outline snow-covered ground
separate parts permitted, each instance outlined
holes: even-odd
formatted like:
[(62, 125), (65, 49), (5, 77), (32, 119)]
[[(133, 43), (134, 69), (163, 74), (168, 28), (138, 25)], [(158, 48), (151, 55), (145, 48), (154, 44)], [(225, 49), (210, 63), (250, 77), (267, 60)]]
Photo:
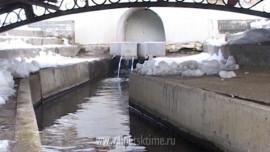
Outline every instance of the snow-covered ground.
[(15, 93), (14, 86), (14, 82), (13, 78), (23, 78), (27, 77), (32, 73), (36, 72), (41, 69), (46, 68), (61, 66), (65, 65), (69, 65), (82, 62), (90, 62), (96, 60), (98, 60), (98, 58), (85, 59), (78, 58), (64, 57), (58, 54), (57, 54), (50, 52), (47, 53), (43, 51), (41, 51), (39, 55), (33, 58), (27, 58), (5, 59), (0, 59), (0, 68), (1, 66), (0, 75), (0, 105), (5, 103), (9, 96), (11, 96)]

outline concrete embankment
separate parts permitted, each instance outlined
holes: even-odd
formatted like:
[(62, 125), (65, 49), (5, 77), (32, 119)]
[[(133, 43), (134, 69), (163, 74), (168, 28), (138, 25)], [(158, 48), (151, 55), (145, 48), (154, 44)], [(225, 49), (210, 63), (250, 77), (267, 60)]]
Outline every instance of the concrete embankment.
[(33, 106), (34, 105), (40, 102), (44, 99), (58, 94), (64, 91), (75, 87), (83, 83), (110, 75), (110, 60), (104, 59), (105, 60), (96, 61), (88, 63), (89, 62), (80, 63), (66, 66), (58, 67), (54, 68), (44, 69), (32, 75), (28, 78), (20, 80), (17, 102), (18, 102), (17, 108), (16, 123), (16, 128), (15, 135), (16, 141), (14, 151), (22, 152), (37, 152), (41, 151), (41, 146), (38, 128), (37, 125), (36, 118)]
[(20, 81), (19, 86), (17, 102), (16, 126), (15, 131), (15, 139), (16, 143), (14, 148), (13, 151), (18, 152), (41, 152), (41, 144), (35, 114), (32, 103), (31, 94), (29, 83), (29, 79), (24, 79)]
[[(204, 78), (194, 78), (192, 81), (192, 78), (170, 77), (158, 77), (144, 76), (133, 73), (130, 76), (130, 102), (153, 115), (159, 117), (163, 120), (172, 124), (179, 129), (200, 139), (208, 141), (225, 151), (237, 152), (246, 151), (256, 151), (265, 152), (270, 151), (270, 108), (267, 104), (261, 102), (256, 103), (256, 100), (244, 99), (244, 93), (249, 95), (249, 92), (238, 92), (241, 99), (227, 93), (223, 93), (221, 88), (218, 93), (214, 91), (220, 84), (225, 85), (225, 91), (228, 91), (228, 85), (238, 84), (238, 90), (247, 83), (249, 76), (239, 74), (237, 81), (241, 81), (243, 82), (233, 83), (234, 79), (221, 81), (219, 78), (211, 77), (205, 77), (205, 83), (202, 83)], [(252, 84), (249, 86), (245, 86), (245, 90), (255, 91), (256, 87)], [(267, 88), (259, 92), (269, 96), (269, 89)], [(259, 80), (255, 83), (266, 83), (261, 80)], [(262, 99), (259, 95), (257, 99)], [(228, 81), (229, 83), (223, 82)]]

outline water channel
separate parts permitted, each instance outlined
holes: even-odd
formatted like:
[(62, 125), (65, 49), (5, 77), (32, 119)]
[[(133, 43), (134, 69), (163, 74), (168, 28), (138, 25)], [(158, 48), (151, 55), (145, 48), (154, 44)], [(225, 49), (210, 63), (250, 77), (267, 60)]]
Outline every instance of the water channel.
[(45, 102), (36, 108), (36, 114), (40, 131), (43, 152), (102, 152), (108, 151), (113, 152), (130, 151), (171, 152), (200, 152), (205, 150), (201, 149), (195, 144), (190, 143), (178, 136), (169, 133), (158, 127), (149, 121), (141, 117), (130, 109), (128, 99), (128, 78), (108, 78), (94, 82), (89, 82), (65, 94)]

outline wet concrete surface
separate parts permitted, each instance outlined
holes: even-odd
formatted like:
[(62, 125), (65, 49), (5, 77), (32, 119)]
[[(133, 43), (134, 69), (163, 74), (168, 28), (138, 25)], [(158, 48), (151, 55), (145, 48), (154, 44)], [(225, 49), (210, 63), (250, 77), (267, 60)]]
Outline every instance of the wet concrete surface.
[[(0, 151), (4, 149), (1, 149), (3, 145), (1, 145), (3, 141), (7, 141), (9, 146), (7, 150), (13, 151), (12, 150), (13, 146), (14, 148), (15, 138), (15, 129), (16, 111), (16, 100), (17, 96), (16, 95), (9, 97), (9, 101), (8, 99), (5, 104), (1, 105), (0, 106), (0, 144)], [(17, 81), (16, 85), (18, 83)], [(14, 88), (17, 89), (17, 88), (18, 87)]]
[[(181, 138), (165, 131), (146, 120), (142, 119), (137, 115), (129, 111), (128, 92), (128, 83), (127, 79), (120, 79), (110, 78), (101, 81), (88, 83), (65, 95), (46, 102), (44, 103), (36, 109), (36, 114), (40, 131), (42, 145), (43, 151), (59, 151), (63, 152), (74, 151), (109, 151), (113, 152), (126, 151), (177, 152), (181, 151), (190, 152), (194, 152), (205, 151), (199, 148), (198, 148), (196, 144), (192, 144)], [(152, 140), (147, 143), (147, 139)], [(161, 140), (165, 141), (161, 144)], [(152, 143), (158, 141), (158, 143)]]
[(218, 93), (236, 98), (244, 99), (248, 101), (270, 105), (270, 68), (264, 67), (258, 67), (242, 66), (239, 70), (235, 71), (237, 75), (237, 78), (226, 79), (222, 79), (217, 75), (208, 76), (204, 76), (196, 78), (185, 78), (178, 76), (164, 76), (164, 79), (175, 82), (176, 83), (180, 83), (197, 88), (200, 88), (209, 91)]

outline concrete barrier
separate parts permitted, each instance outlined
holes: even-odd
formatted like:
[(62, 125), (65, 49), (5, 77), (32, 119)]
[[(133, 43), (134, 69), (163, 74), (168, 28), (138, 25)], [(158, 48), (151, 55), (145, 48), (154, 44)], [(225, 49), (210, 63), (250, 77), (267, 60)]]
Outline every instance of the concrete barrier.
[(15, 152), (41, 152), (41, 145), (37, 123), (35, 114), (32, 103), (30, 87), (28, 79), (24, 79), (20, 81), (18, 93), (17, 104), (16, 122), (15, 135), (15, 139), (16, 141), (15, 146), (13, 150)]
[[(59, 67), (46, 69), (42, 70), (39, 72), (40, 80), (41, 94), (42, 98), (46, 98), (53, 95), (65, 90), (75, 87), (85, 82), (107, 76), (110, 72), (110, 60), (104, 60), (96, 61), (88, 63), (89, 62), (85, 62), (71, 65)], [(33, 85), (33, 88), (37, 88), (39, 87), (34, 87), (35, 82), (31, 81)], [(37, 94), (34, 96), (39, 96), (37, 92), (32, 94)], [(38, 97), (35, 97), (34, 101), (35, 101)], [(35, 81), (34, 77), (32, 81)]]
[(129, 96), (130, 102), (144, 109), (154, 115), (159, 117), (163, 120), (167, 121), (181, 130), (201, 139), (212, 142), (218, 147), (225, 151), (238, 152), (256, 151), (265, 152), (270, 151), (270, 107), (268, 106), (234, 98), (232, 98), (208, 91), (186, 85), (182, 83), (175, 83), (175, 81), (159, 77), (142, 76), (134, 73), (130, 74), (130, 92)]
[(41, 152), (41, 146), (38, 128), (35, 114), (33, 106), (41, 101), (45, 98), (55, 95), (70, 88), (75, 87), (87, 81), (96, 79), (104, 77), (110, 75), (110, 60), (106, 59), (92, 62), (86, 62), (65, 66), (47, 69), (42, 70), (35, 74), (33, 74), (28, 78), (20, 80), (17, 102), (16, 126), (15, 131), (16, 137), (16, 141), (14, 149), (15, 152)]
[(39, 103), (39, 100), (40, 102), (42, 98), (41, 91), (41, 86), (39, 73), (37, 73), (32, 75), (28, 78), (29, 80), (30, 88), (31, 92), (31, 96), (33, 105), (35, 105)]

